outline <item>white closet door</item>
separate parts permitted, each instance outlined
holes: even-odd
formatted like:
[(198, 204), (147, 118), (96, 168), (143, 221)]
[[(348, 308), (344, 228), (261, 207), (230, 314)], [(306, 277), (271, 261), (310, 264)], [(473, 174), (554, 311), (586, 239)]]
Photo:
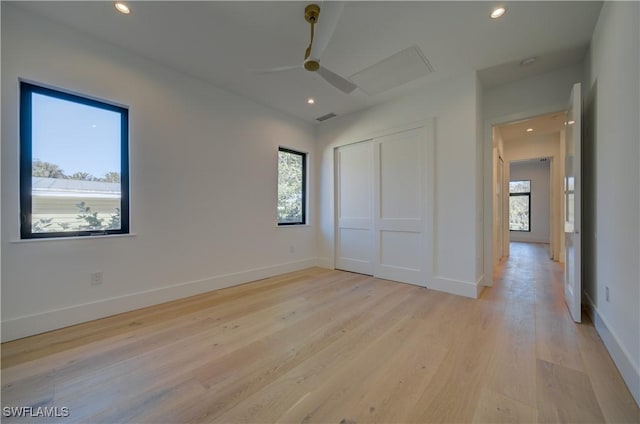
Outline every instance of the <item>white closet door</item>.
[(426, 221), (427, 173), (427, 159), (426, 137), (424, 128), (418, 128), (374, 139), (374, 172), (375, 238), (376, 252), (374, 275), (378, 277), (417, 285), (426, 286), (426, 267), (427, 263), (426, 244), (426, 235), (427, 225)]
[(372, 141), (368, 141), (340, 147), (336, 151), (336, 207), (337, 211), (336, 246), (336, 268), (343, 270), (372, 275), (374, 271), (373, 260), (374, 256), (373, 203), (373, 145)]

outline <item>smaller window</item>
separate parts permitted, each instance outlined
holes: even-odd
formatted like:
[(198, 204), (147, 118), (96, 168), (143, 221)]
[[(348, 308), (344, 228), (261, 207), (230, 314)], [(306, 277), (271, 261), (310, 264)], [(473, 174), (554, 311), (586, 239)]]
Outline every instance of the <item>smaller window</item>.
[(531, 180), (523, 180), (519, 181), (509, 181), (509, 227), (510, 231), (515, 231), (530, 232), (531, 204)]
[(280, 147), (278, 154), (278, 203), (277, 207), (278, 221), (278, 225), (302, 225), (306, 223), (306, 154), (292, 150)]

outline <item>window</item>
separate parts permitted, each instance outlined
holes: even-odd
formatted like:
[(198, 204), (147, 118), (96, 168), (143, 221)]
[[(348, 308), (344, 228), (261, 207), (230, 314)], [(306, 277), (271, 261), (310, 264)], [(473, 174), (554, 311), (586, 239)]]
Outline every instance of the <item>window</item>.
[(519, 231), (530, 232), (531, 198), (531, 180), (524, 180), (520, 181), (509, 181), (509, 227), (510, 231)]
[(284, 148), (279, 148), (278, 161), (278, 204), (277, 208), (278, 218), (278, 225), (301, 225), (306, 223), (306, 154)]
[(116, 234), (129, 233), (128, 128), (128, 110), (119, 106), (27, 83), (20, 82), (20, 183), (21, 239)]

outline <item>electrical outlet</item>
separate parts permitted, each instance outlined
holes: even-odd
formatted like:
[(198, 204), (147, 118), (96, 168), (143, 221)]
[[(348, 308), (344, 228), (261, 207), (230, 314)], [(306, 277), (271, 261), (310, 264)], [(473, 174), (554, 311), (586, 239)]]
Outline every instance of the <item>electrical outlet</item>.
[(100, 271), (96, 271), (98, 272), (91, 273), (90, 276), (90, 284), (93, 285), (99, 285), (103, 283), (103, 273)]
[(605, 286), (605, 299), (608, 303), (610, 300), (610, 296), (609, 287), (607, 286)]

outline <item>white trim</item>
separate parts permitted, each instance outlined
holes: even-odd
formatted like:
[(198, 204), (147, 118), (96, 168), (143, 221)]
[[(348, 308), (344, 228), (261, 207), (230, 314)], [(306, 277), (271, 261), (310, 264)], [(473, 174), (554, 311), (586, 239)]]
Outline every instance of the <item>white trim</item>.
[(484, 288), (480, 283), (484, 276), (476, 282), (469, 282), (439, 277), (435, 277), (428, 281), (427, 288), (451, 294), (477, 299)]
[(530, 239), (524, 239), (527, 237), (521, 238), (519, 237), (520, 233), (529, 234), (531, 233), (529, 232), (510, 231), (510, 242), (527, 243), (543, 244), (551, 246), (551, 244), (549, 239), (538, 237), (534, 237)]
[(9, 319), (2, 322), (2, 342), (9, 341), (113, 315), (203, 293), (303, 269), (315, 266), (316, 258), (308, 259), (233, 273), (220, 275), (194, 281), (190, 281), (164, 287), (72, 306), (36, 314)]
[(606, 320), (599, 312), (594, 303), (588, 294), (584, 291), (584, 296), (586, 300), (587, 312), (593, 322), (596, 329), (622, 377), (630, 391), (636, 402), (640, 407), (640, 372), (637, 364), (635, 364), (630, 354), (619, 341), (619, 339), (609, 325)]

